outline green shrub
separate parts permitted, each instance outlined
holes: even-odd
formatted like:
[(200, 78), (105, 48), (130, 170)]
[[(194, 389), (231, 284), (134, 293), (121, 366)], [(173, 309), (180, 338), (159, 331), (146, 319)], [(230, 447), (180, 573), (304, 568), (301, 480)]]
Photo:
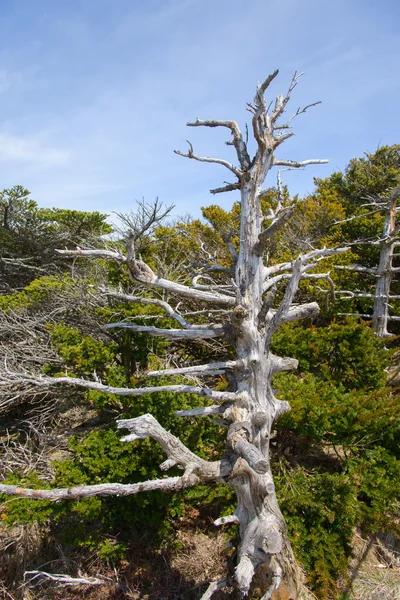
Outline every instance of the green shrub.
[(299, 371), (311, 372), (320, 378), (342, 385), (345, 389), (380, 388), (384, 384), (386, 377), (384, 370), (389, 364), (391, 354), (385, 349), (384, 341), (376, 336), (368, 325), (355, 319), (348, 318), (344, 323), (333, 322), (328, 326), (319, 328), (315, 327), (305, 328), (299, 325), (287, 324), (281, 327), (274, 336), (272, 346), (272, 351), (281, 356), (289, 356), (299, 360)]

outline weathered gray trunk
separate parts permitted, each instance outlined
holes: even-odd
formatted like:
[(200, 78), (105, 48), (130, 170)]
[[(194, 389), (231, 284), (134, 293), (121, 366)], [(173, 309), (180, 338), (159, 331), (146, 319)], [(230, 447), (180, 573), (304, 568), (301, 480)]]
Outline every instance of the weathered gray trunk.
[(270, 154), (266, 153), (258, 160), (257, 168), (251, 174), (248, 182), (242, 187), (241, 244), (236, 270), (237, 302), (235, 325), (237, 358), (244, 366), (236, 375), (237, 392), (244, 392), (247, 400), (232, 409), (233, 424), (229, 428), (228, 443), (235, 454), (235, 464), (229, 482), (237, 493), (238, 503), (236, 514), (239, 520), (241, 541), (236, 576), (239, 589), (244, 595), (250, 590), (250, 584), (258, 589), (258, 595), (275, 598), (297, 598), (299, 586), (299, 574), (276, 497), (270, 465), (269, 446), (271, 430), (275, 418), (285, 410), (283, 403), (274, 397), (271, 382), (273, 371), (273, 361), (266, 343), (266, 329), (260, 321), (262, 317), (263, 291), (265, 280), (265, 269), (262, 258), (255, 251), (263, 225), (260, 203), (261, 185), (271, 164)]
[(397, 192), (392, 193), (386, 206), (385, 213), (385, 218), (380, 253), (380, 260), (377, 272), (377, 279), (375, 293), (373, 316), (373, 327), (377, 335), (384, 337), (391, 336), (387, 329), (390, 299), (390, 287), (392, 276), (392, 258), (393, 250), (396, 240), (393, 235), (395, 231), (396, 221), (396, 208), (398, 193), (400, 193), (400, 188), (397, 188)]
[[(390, 288), (391, 282), (395, 273), (400, 272), (400, 268), (392, 266), (394, 247), (399, 246), (398, 227), (396, 227), (397, 201), (400, 195), (400, 185), (395, 188), (384, 202), (379, 202), (375, 198), (371, 204), (374, 208), (373, 213), (383, 211), (385, 218), (381, 238), (371, 244), (380, 246), (380, 255), (378, 267), (368, 267), (360, 265), (336, 265), (337, 269), (352, 271), (358, 273), (366, 273), (374, 277), (376, 281), (374, 292), (339, 290), (343, 298), (366, 298), (374, 300), (373, 314), (349, 313), (338, 313), (372, 319), (373, 330), (379, 337), (386, 337), (391, 335), (387, 330), (389, 320), (400, 320), (399, 316), (389, 316), (390, 301), (399, 299), (399, 295), (390, 295)], [(366, 216), (371, 213), (352, 216), (349, 220)]]

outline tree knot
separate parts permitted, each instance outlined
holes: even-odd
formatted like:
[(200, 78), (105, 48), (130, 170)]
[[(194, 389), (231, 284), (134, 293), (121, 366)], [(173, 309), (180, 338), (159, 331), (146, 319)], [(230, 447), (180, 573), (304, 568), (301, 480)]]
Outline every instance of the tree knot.
[(152, 270), (147, 264), (140, 260), (134, 259), (127, 262), (130, 274), (133, 280), (138, 281), (142, 283), (151, 283), (155, 276), (154, 272)]

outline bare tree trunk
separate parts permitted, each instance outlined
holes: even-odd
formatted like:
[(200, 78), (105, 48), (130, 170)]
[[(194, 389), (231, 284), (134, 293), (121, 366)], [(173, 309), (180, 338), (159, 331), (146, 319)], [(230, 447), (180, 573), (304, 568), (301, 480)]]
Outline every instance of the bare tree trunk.
[(263, 226), (263, 218), (260, 205), (261, 186), (271, 165), (271, 154), (265, 150), (248, 182), (242, 186), (241, 245), (236, 271), (237, 298), (238, 306), (235, 328), (237, 357), (245, 367), (236, 374), (237, 391), (246, 392), (247, 404), (233, 410), (233, 422), (228, 431), (228, 443), (234, 453), (240, 457), (236, 461), (229, 482), (237, 493), (238, 503), (236, 514), (239, 520), (241, 541), (236, 576), (238, 586), (242, 593), (247, 593), (256, 572), (254, 583), (264, 594), (270, 589), (285, 590), (289, 597), (296, 598), (299, 587), (299, 575), (282, 516), (278, 506), (272, 477), (269, 454), (269, 439), (274, 420), (282, 411), (281, 402), (274, 397), (271, 384), (273, 365), (269, 355), (265, 329), (259, 319), (262, 308), (265, 271), (262, 257), (255, 252)]
[(398, 187), (390, 196), (385, 209), (385, 219), (381, 244), (379, 266), (377, 272), (377, 279), (375, 291), (375, 295), (373, 315), (373, 327), (377, 335), (381, 337), (391, 336), (387, 329), (388, 318), (390, 299), (390, 287), (392, 276), (392, 258), (393, 250), (396, 239), (394, 236), (396, 225), (396, 208), (398, 195), (400, 194), (400, 187)]
[(337, 269), (352, 271), (358, 273), (366, 273), (376, 278), (374, 293), (344, 290), (338, 291), (342, 298), (368, 298), (374, 300), (373, 314), (347, 313), (338, 313), (350, 316), (357, 316), (372, 319), (372, 325), (376, 334), (381, 337), (387, 337), (391, 335), (387, 330), (389, 320), (399, 320), (399, 317), (389, 316), (390, 301), (400, 297), (390, 294), (390, 286), (394, 274), (400, 270), (392, 265), (394, 247), (399, 246), (398, 229), (396, 225), (397, 207), (397, 201), (400, 195), (400, 185), (393, 189), (388, 198), (382, 202), (382, 198), (374, 199), (369, 205), (374, 209), (367, 213), (351, 217), (342, 222), (349, 221), (379, 212), (384, 212), (385, 219), (381, 238), (370, 245), (379, 245), (380, 249), (379, 267), (365, 267), (361, 265), (336, 266)]

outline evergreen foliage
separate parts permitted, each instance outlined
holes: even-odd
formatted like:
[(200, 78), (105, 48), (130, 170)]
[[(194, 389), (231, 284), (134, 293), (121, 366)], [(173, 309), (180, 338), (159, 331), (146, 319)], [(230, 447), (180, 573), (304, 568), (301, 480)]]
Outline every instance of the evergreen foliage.
[(365, 323), (349, 318), (345, 324), (332, 323), (325, 327), (297, 327), (287, 325), (275, 335), (274, 350), (295, 357), (299, 360), (299, 371), (295, 374), (274, 376), (282, 398), (290, 402), (291, 410), (278, 421), (275, 445), (278, 451), (276, 483), (278, 487), (281, 506), (299, 558), (305, 566), (312, 587), (320, 598), (337, 598), (340, 578), (346, 579), (352, 539), (356, 527), (368, 535), (380, 530), (400, 533), (398, 525), (398, 482), (400, 475), (400, 455), (398, 442), (400, 431), (400, 405), (397, 392), (385, 386), (385, 369), (391, 357), (381, 341)]
[(79, 244), (84, 240), (94, 239), (102, 235), (110, 233), (112, 229), (106, 221), (106, 215), (96, 212), (86, 212), (67, 209), (50, 208), (40, 208), (34, 200), (30, 198), (30, 192), (22, 186), (17, 185), (12, 188), (3, 190), (0, 194), (0, 245), (1, 249), (0, 270), (1, 292), (9, 293), (15, 289), (22, 289), (30, 282), (39, 276), (45, 274), (54, 273), (58, 269), (66, 270), (70, 268), (62, 258), (55, 253), (55, 249), (63, 247), (67, 244)]

